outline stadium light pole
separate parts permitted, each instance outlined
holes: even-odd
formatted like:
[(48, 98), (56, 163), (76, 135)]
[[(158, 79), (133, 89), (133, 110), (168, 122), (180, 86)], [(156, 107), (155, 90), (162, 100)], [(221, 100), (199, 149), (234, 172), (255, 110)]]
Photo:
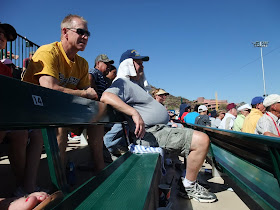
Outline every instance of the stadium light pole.
[(253, 43), (254, 47), (260, 47), (261, 51), (261, 55), (262, 67), (263, 76), (264, 92), (264, 97), (266, 96), (266, 92), (265, 81), (264, 71), (263, 58), (262, 49), (263, 47), (267, 47), (267, 46), (269, 42), (267, 41), (255, 41), (257, 42)]

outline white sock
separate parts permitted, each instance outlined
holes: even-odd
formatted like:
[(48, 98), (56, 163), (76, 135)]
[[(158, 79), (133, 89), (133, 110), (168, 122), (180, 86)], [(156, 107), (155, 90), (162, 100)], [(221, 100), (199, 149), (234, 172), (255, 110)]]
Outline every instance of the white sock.
[(191, 181), (185, 178), (184, 178), (182, 182), (184, 186), (185, 187), (189, 187), (195, 183), (195, 181)]

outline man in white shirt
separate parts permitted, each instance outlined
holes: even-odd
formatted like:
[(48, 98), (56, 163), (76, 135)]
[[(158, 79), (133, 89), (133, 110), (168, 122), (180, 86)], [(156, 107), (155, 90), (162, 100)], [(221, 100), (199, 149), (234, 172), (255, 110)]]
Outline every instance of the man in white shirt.
[(226, 108), (228, 112), (227, 112), (225, 116), (221, 122), (220, 126), (217, 128), (221, 129), (232, 130), (232, 128), (234, 124), (234, 120), (235, 120), (237, 116), (237, 112), (236, 105), (237, 104), (231, 103), (229, 104), (228, 104)]
[(264, 99), (263, 104), (266, 108), (266, 112), (259, 120), (256, 127), (255, 133), (258, 134), (276, 137), (280, 137), (280, 128), (279, 124), (280, 112), (280, 95), (276, 94), (271, 94)]

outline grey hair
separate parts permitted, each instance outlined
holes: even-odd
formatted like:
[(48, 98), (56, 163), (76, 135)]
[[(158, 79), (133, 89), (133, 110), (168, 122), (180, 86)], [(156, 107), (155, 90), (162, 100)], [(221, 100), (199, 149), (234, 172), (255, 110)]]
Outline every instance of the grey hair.
[(87, 22), (82, 16), (70, 14), (66, 16), (61, 23), (61, 30), (64, 28), (70, 28), (72, 27), (73, 19), (77, 18), (81, 20), (86, 24), (87, 24)]

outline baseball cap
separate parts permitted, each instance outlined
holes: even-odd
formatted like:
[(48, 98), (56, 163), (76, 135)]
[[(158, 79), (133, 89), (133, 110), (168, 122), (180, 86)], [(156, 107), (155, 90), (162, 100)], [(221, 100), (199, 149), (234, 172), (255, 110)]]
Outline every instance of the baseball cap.
[(258, 104), (263, 103), (264, 99), (263, 97), (259, 96), (255, 97), (254, 97), (251, 102), (251, 105), (255, 105)]
[(200, 105), (198, 108), (198, 112), (201, 113), (199, 112), (207, 111), (208, 110), (206, 106), (205, 105)]
[(265, 107), (268, 107), (272, 105), (273, 104), (280, 102), (280, 95), (276, 94), (272, 94), (268, 96), (264, 99), (263, 104)]
[(97, 56), (95, 60), (95, 64), (96, 63), (100, 61), (106, 63), (114, 64), (113, 63), (115, 62), (112, 60), (110, 60), (106, 54), (101, 54)]
[(10, 64), (14, 65), (14, 62), (13, 64), (12, 60), (5, 58), (6, 59), (2, 59), (1, 61), (3, 64), (8, 65)]
[(7, 38), (7, 41), (14, 41), (17, 37), (17, 33), (14, 27), (9, 24), (3, 23), (0, 22), (0, 28), (2, 28), (4, 30), (6, 38)]
[(234, 108), (236, 108), (236, 104), (232, 103), (231, 103), (229, 104), (228, 104), (226, 108), (227, 110), (228, 111)]
[(154, 95), (160, 95), (164, 94), (168, 95), (170, 94), (162, 89), (161, 89)]
[(149, 61), (149, 57), (147, 56), (140, 56), (140, 54), (134, 49), (130, 49), (126, 51), (125, 51), (122, 55), (120, 59), (120, 63), (125, 60), (129, 58), (142, 60), (143, 61)]
[(211, 113), (211, 117), (215, 117), (213, 118), (217, 117), (217, 111), (215, 110), (213, 110), (209, 113)]
[(250, 109), (252, 109), (251, 105), (247, 104), (245, 104), (241, 106), (236, 110), (240, 111), (248, 109), (252, 110)]

